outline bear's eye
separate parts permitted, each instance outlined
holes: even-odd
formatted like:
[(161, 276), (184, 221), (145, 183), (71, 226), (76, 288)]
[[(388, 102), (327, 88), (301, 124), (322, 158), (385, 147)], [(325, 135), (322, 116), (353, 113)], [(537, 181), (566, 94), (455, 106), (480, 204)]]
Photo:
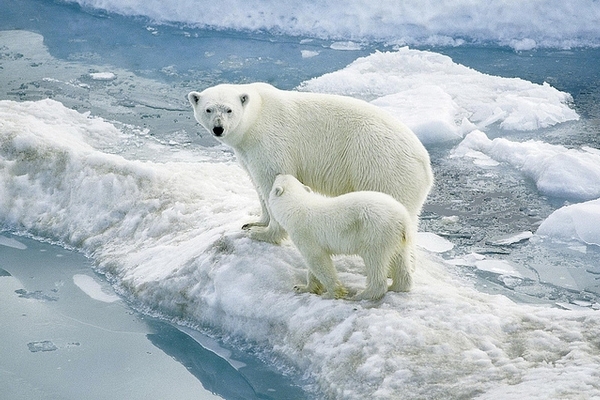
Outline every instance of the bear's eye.
[(227, 114), (231, 114), (232, 113), (232, 109), (227, 109), (226, 113), (227, 111)]
[(213, 111), (209, 108), (208, 108), (204, 111), (208, 114), (209, 114)]

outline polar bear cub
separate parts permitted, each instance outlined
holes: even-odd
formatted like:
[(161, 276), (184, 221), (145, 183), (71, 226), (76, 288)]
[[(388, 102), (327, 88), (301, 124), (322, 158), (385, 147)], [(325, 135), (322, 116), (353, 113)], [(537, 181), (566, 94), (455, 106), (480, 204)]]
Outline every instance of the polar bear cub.
[(366, 289), (355, 296), (354, 300), (378, 300), (387, 292), (387, 276), (391, 276), (393, 282), (389, 289), (396, 291), (404, 291), (409, 289), (412, 283), (413, 261), (411, 252), (413, 237), (413, 220), (405, 207), (389, 195), (380, 192), (368, 191), (353, 192), (334, 197), (327, 197), (314, 192), (291, 175), (277, 175), (268, 199), (272, 215), (284, 228), (308, 264), (308, 282), (306, 286), (295, 286), (298, 292), (320, 293), (325, 289), (326, 297), (341, 298), (346, 296), (348, 292), (339, 280), (330, 256), (337, 254), (358, 254), (364, 260), (367, 278)]

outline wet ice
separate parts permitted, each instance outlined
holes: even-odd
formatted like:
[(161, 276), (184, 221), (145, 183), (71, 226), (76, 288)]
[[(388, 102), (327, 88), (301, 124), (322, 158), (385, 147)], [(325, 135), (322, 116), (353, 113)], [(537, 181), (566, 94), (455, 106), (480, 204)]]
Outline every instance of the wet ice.
[(28, 343), (27, 344), (28, 347), (30, 352), (34, 353), (39, 352), (44, 352), (55, 351), (59, 349), (56, 347), (52, 341), (45, 340), (45, 341), (32, 342)]

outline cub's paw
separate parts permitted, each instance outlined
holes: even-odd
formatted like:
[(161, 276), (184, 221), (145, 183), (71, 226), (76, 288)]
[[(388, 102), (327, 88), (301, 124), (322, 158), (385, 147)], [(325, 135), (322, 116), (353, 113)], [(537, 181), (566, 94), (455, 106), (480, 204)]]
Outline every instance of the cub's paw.
[(320, 295), (323, 293), (323, 288), (320, 286), (314, 286), (310, 287), (307, 285), (295, 285), (293, 288), (294, 291), (299, 294), (304, 293), (311, 293), (315, 294)]
[(339, 285), (332, 291), (328, 291), (324, 293), (322, 297), (328, 299), (341, 299), (347, 297), (348, 293), (348, 291), (344, 286), (340, 285)]
[(392, 284), (388, 288), (389, 291), (400, 292), (409, 292), (412, 288), (413, 284), (413, 280), (411, 274), (405, 274), (395, 278)]
[(361, 292), (358, 292), (357, 294), (350, 298), (350, 300), (355, 301), (361, 301), (365, 300), (370, 301), (376, 301), (381, 299), (385, 294), (385, 292), (374, 292), (365, 290)]

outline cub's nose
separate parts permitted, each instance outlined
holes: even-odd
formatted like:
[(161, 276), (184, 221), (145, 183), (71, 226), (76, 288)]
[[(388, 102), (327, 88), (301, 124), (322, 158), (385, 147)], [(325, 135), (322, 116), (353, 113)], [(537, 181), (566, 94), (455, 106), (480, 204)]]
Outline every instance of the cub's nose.
[(219, 126), (215, 126), (212, 131), (213, 131), (214, 135), (218, 137), (222, 135), (224, 130), (223, 128)]

